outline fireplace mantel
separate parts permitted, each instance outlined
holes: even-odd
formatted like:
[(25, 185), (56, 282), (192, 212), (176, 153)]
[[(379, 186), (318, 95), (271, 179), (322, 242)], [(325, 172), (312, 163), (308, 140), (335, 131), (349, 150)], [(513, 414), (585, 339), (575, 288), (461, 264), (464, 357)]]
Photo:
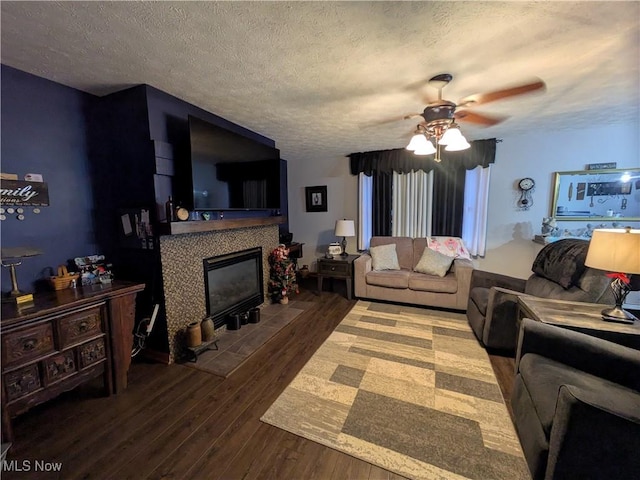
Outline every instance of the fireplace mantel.
[(237, 229), (259, 226), (276, 225), (282, 224), (286, 222), (286, 217), (282, 216), (271, 216), (269, 217), (261, 217), (241, 218), (201, 221), (190, 221), (163, 223), (159, 225), (159, 235), (175, 235)]

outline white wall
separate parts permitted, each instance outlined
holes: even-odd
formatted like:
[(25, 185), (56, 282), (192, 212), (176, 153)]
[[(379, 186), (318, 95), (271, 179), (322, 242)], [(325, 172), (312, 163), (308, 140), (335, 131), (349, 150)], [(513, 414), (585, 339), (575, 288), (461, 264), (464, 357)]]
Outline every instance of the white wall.
[[(503, 139), (497, 146), (496, 160), (492, 170), (490, 186), (488, 232), (486, 257), (475, 260), (476, 268), (523, 278), (529, 277), (534, 258), (542, 246), (532, 241), (534, 235), (541, 233), (542, 218), (550, 215), (553, 191), (553, 173), (559, 171), (584, 170), (589, 163), (616, 162), (618, 168), (640, 168), (640, 124), (633, 123), (605, 126), (600, 125), (585, 129), (568, 129), (555, 132), (535, 132)], [(304, 242), (303, 257), (299, 264), (307, 264), (313, 269), (316, 258), (324, 253), (329, 242), (341, 240), (333, 235), (335, 220), (342, 218), (357, 219), (357, 178), (349, 173), (349, 161), (347, 156), (312, 162), (289, 158), (289, 207), (290, 227), (295, 241)], [(305, 208), (305, 186), (328, 185), (328, 213), (306, 213)], [(533, 204), (529, 211), (519, 211), (516, 202), (519, 197), (518, 182), (522, 177), (532, 177), (537, 184), (533, 193)], [(575, 229), (584, 226), (586, 222), (558, 221), (559, 228)], [(350, 238), (348, 248), (349, 253), (356, 252), (356, 238)], [(640, 223), (625, 222), (637, 227)]]
[[(329, 243), (343, 240), (334, 236), (335, 222), (339, 219), (357, 219), (357, 177), (350, 174), (349, 169), (349, 159), (345, 156), (318, 161), (288, 160), (288, 179), (289, 225), (295, 241), (304, 243), (303, 250), (303, 257), (297, 263), (301, 266), (306, 264), (315, 271), (315, 260), (326, 252)], [(305, 187), (326, 185), (328, 196), (328, 212), (306, 212), (305, 197)], [(356, 253), (357, 247), (357, 238), (347, 238), (348, 244), (347, 253)]]
[[(529, 276), (534, 258), (542, 246), (531, 241), (535, 234), (540, 234), (543, 217), (549, 216), (553, 197), (553, 173), (557, 171), (583, 170), (590, 163), (617, 162), (617, 168), (640, 168), (639, 124), (633, 124), (610, 126), (599, 126), (589, 129), (569, 130), (547, 133), (535, 133), (507, 138), (497, 145), (496, 161), (493, 167), (490, 185), (488, 231), (486, 256), (475, 261), (477, 268), (524, 278)], [(537, 184), (533, 193), (533, 206), (527, 211), (520, 211), (516, 204), (519, 194), (517, 183), (523, 177), (532, 177)], [(558, 221), (558, 228), (571, 230), (585, 226), (586, 222)], [(624, 222), (637, 227), (638, 222)]]

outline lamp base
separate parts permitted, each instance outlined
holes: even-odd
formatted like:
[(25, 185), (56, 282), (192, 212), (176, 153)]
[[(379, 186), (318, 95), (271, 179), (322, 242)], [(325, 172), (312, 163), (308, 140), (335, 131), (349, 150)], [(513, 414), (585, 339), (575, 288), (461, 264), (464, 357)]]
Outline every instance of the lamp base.
[(607, 308), (602, 310), (602, 319), (605, 321), (623, 323), (628, 324), (632, 324), (637, 318), (632, 314), (626, 311), (618, 306), (611, 308)]
[(347, 244), (346, 237), (343, 237), (343, 239), (341, 243), (341, 247), (342, 251), (340, 255), (343, 256), (348, 256), (348, 254), (346, 251)]
[(11, 291), (2, 296), (2, 303), (12, 303), (20, 305), (34, 302), (34, 297), (32, 293), (17, 292)]

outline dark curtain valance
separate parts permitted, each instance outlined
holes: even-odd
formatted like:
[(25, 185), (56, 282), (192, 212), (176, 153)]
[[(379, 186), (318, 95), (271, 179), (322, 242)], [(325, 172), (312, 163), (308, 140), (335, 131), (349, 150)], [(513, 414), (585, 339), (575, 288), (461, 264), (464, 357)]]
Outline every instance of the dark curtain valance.
[(393, 171), (400, 173), (407, 173), (413, 170), (422, 170), (428, 173), (435, 168), (446, 170), (456, 170), (462, 167), (468, 171), (480, 165), (485, 168), (494, 163), (497, 139), (477, 140), (470, 142), (471, 146), (469, 149), (457, 152), (448, 152), (443, 149), (441, 153), (442, 162), (439, 164), (433, 161), (433, 155), (425, 156), (419, 156), (403, 148), (398, 149), (353, 153), (349, 155), (351, 174), (356, 175), (362, 172), (369, 177), (375, 172), (382, 173), (389, 173)]

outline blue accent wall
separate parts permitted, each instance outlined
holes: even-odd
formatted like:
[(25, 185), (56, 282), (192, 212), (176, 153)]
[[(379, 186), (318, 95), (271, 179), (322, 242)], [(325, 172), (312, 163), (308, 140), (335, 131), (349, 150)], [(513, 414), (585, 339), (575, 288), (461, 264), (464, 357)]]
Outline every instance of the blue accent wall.
[[(26, 73), (7, 66), (1, 65), (1, 169), (3, 173), (16, 173), (21, 180), (28, 173), (41, 173), (48, 185), (50, 206), (41, 208), (41, 214), (34, 214), (31, 207), (25, 207), (25, 220), (19, 221), (15, 215), (7, 215), (7, 219), (0, 222), (2, 247), (30, 246), (42, 249), (43, 255), (25, 259), (17, 269), (18, 284), (22, 290), (33, 291), (36, 282), (46, 278), (60, 265), (77, 256), (99, 253), (94, 236), (93, 203), (88, 159), (86, 110), (96, 97)], [(11, 284), (8, 270), (2, 267), (2, 292), (10, 290)]]
[[(118, 245), (119, 209), (148, 208), (152, 209), (152, 220), (156, 219), (154, 206), (159, 209), (172, 191), (170, 177), (156, 175), (154, 141), (168, 143), (178, 150), (174, 166), (179, 170), (181, 162), (188, 161), (188, 115), (194, 115), (272, 146), (272, 140), (147, 85), (139, 85), (102, 97), (97, 97), (15, 69), (1, 65), (1, 172), (17, 174), (20, 180), (28, 173), (41, 173), (48, 185), (50, 206), (40, 208), (41, 213), (35, 215), (32, 208), (25, 206), (25, 220), (19, 221), (14, 213), (0, 223), (1, 247), (29, 246), (42, 250), (43, 254), (25, 260), (17, 269), (19, 287), (26, 292), (48, 289), (47, 277), (57, 272), (58, 265), (71, 263), (76, 256), (103, 254), (114, 263), (115, 277), (147, 283), (148, 288), (142, 301), (147, 307), (159, 300), (162, 291), (158, 255), (153, 251), (129, 250)], [(9, 271), (1, 268), (2, 293), (11, 290)], [(286, 215), (286, 162), (282, 164), (284, 177), (282, 197), (285, 201), (281, 210)], [(265, 215), (269, 212), (240, 212), (239, 215)]]
[(172, 143), (178, 143), (189, 139), (188, 124), (188, 116), (192, 115), (211, 123), (235, 132), (275, 148), (275, 142), (270, 139), (193, 105), (150, 86), (145, 86), (147, 94), (147, 100), (149, 115), (150, 134), (152, 139)]

